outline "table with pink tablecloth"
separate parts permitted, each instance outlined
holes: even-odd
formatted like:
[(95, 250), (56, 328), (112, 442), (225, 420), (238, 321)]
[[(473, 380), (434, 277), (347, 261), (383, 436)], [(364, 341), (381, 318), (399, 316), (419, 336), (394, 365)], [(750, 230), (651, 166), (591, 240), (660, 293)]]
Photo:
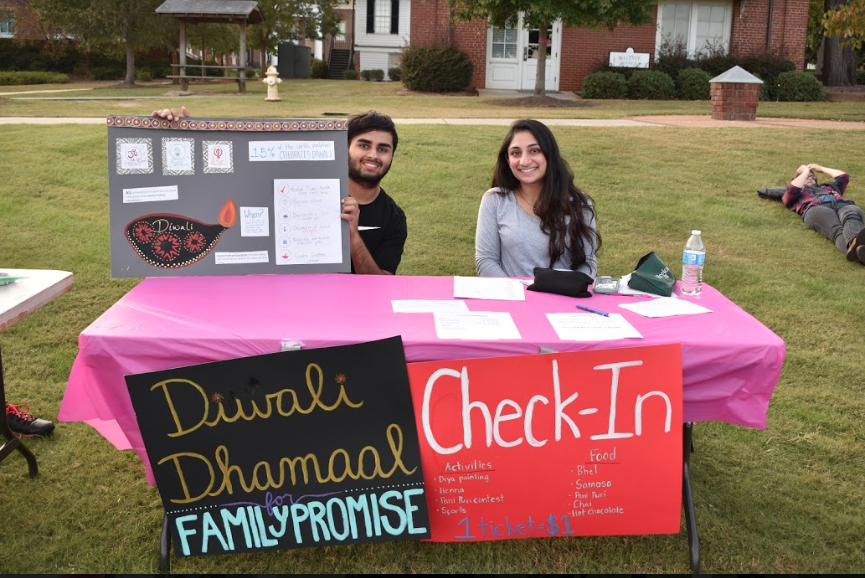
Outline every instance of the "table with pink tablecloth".
[[(393, 313), (392, 300), (448, 300), (454, 296), (454, 277), (376, 276), (341, 274), (296, 274), (247, 276), (146, 278), (80, 334), (79, 349), (59, 412), (59, 421), (84, 421), (94, 427), (118, 449), (135, 449), (147, 467), (148, 482), (155, 483), (123, 376), (203, 363), (277, 352), (287, 347), (320, 348), (401, 336), (407, 362), (534, 354), (543, 349), (566, 351), (679, 343), (682, 347), (684, 422), (715, 421), (765, 429), (769, 402), (780, 373), (786, 350), (782, 339), (714, 288), (705, 284), (701, 297), (682, 297), (710, 309), (712, 313), (650, 319), (617, 306), (648, 298), (598, 294), (586, 300), (526, 290), (526, 301), (465, 299), (469, 311), (509, 311), (521, 336), (521, 340), (439, 340), (432, 313)], [(577, 312), (576, 303), (622, 314), (644, 338), (588, 342), (560, 340), (545, 314)]]

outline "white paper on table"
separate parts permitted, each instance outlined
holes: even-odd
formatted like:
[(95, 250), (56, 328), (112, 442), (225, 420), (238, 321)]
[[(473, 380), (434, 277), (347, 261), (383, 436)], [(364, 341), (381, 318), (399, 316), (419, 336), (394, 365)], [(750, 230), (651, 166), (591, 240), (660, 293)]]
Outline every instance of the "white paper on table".
[(646, 317), (661, 317), (707, 313), (711, 313), (711, 310), (691, 302), (684, 299), (660, 297), (653, 300), (636, 303), (620, 304), (618, 306)]
[[(628, 283), (631, 277), (630, 273), (621, 277), (617, 293), (624, 295), (647, 296), (657, 298), (663, 298), (660, 295), (638, 290), (628, 287)], [(678, 298), (673, 292), (669, 298)]]
[(459, 300), (392, 300), (393, 313), (430, 313), (438, 311), (447, 312), (469, 311), (465, 301)]
[(468, 277), (454, 276), (454, 298), (467, 298), (497, 300), (525, 301), (525, 287), (519, 280), (499, 277)]
[(508, 312), (435, 312), (434, 316), (437, 335), (438, 339), (462, 339), (481, 340), (522, 339), (513, 320)]
[(607, 317), (591, 313), (547, 313), (547, 318), (562, 341), (592, 341), (615, 340), (629, 338), (644, 338), (621, 314), (612, 313)]

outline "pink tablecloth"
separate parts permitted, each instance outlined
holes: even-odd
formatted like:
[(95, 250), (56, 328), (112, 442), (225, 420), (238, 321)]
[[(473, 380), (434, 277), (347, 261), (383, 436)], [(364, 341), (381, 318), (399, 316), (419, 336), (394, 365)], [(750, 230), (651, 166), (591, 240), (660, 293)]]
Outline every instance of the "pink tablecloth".
[[(392, 299), (453, 299), (453, 277), (368, 276), (341, 274), (312, 274), (221, 277), (146, 278), (80, 334), (79, 349), (59, 412), (59, 421), (86, 421), (119, 449), (134, 449), (146, 464), (149, 483), (154, 482), (124, 379), (125, 375), (280, 351), (283, 341), (299, 341), (307, 348), (343, 345), (401, 335), (407, 362), (530, 354), (545, 348), (561, 351), (682, 343), (684, 418), (686, 422), (717, 421), (764, 429), (769, 402), (786, 353), (783, 340), (712, 287), (704, 285), (703, 295), (690, 299), (714, 313), (651, 319), (617, 307), (644, 297), (602, 296), (580, 299), (527, 291), (525, 301), (465, 300), (471, 311), (509, 311), (523, 339), (519, 340), (438, 340), (431, 313), (393, 313)], [(620, 313), (643, 335), (643, 339), (590, 342), (561, 341), (544, 314), (554, 312), (574, 312), (577, 303)]]

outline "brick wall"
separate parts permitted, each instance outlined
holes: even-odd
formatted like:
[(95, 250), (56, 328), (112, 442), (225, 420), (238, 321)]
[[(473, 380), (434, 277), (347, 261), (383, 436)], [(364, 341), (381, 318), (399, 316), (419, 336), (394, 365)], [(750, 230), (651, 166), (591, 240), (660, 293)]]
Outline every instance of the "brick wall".
[(610, 51), (623, 51), (630, 46), (636, 53), (650, 53), (650, 67), (654, 60), (655, 36), (655, 25), (647, 25), (636, 27), (627, 25), (618, 27), (611, 32), (606, 28), (593, 29), (581, 28), (567, 28), (562, 31), (562, 51), (560, 57), (560, 75), (559, 90), (579, 92), (582, 88), (583, 79), (597, 68), (608, 63)]
[[(353, 22), (354, 15), (352, 10), (348, 9), (336, 9), (335, 11), (340, 17), (345, 26), (345, 40), (341, 42), (334, 40), (333, 48), (344, 49), (349, 49), (352, 47), (354, 40), (353, 36), (354, 26), (354, 20)], [(328, 35), (328, 40), (331, 38)]]
[(809, 0), (775, 0), (772, 12), (771, 25), (771, 34), (768, 34), (769, 20), (769, 0), (748, 0), (742, 8), (742, 0), (737, 0), (733, 6), (730, 54), (737, 56), (759, 55), (769, 53), (794, 61), (798, 70), (802, 70), (804, 66)]
[[(567, 28), (562, 31), (559, 90), (580, 92), (584, 78), (600, 66), (609, 62), (609, 51), (623, 51), (630, 46), (636, 52), (650, 53), (650, 67), (654, 64), (656, 25), (656, 14), (651, 24), (640, 26), (619, 26), (613, 32), (607, 29)], [(437, 44), (454, 45), (467, 53), (474, 64), (474, 85), (480, 88), (485, 86), (487, 29), (485, 22), (449, 24), (450, 11), (447, 0), (422, 0), (412, 2), (411, 24), (412, 44), (419, 46)], [(774, 0), (769, 52), (792, 60), (799, 70), (803, 69), (809, 0)], [(766, 54), (769, 0), (733, 0), (730, 52), (733, 56)]]
[(479, 21), (468, 23), (450, 23), (450, 8), (447, 0), (425, 0), (420, 2), (412, 2), (411, 23), (411, 42), (413, 46), (429, 46), (436, 45), (453, 46), (465, 52), (473, 63), (473, 75), (472, 84), (476, 88), (485, 86), (487, 28), (485, 22)]

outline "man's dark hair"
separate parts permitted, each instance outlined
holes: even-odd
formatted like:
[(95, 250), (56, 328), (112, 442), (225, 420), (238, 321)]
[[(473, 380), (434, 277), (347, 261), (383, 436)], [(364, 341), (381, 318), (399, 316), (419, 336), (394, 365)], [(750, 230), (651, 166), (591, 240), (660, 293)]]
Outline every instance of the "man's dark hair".
[(356, 136), (375, 130), (388, 132), (392, 135), (393, 145), (393, 152), (395, 153), (398, 143), (398, 137), (395, 125), (390, 116), (381, 114), (374, 110), (371, 110), (366, 113), (353, 115), (347, 121), (348, 139), (349, 145)]

